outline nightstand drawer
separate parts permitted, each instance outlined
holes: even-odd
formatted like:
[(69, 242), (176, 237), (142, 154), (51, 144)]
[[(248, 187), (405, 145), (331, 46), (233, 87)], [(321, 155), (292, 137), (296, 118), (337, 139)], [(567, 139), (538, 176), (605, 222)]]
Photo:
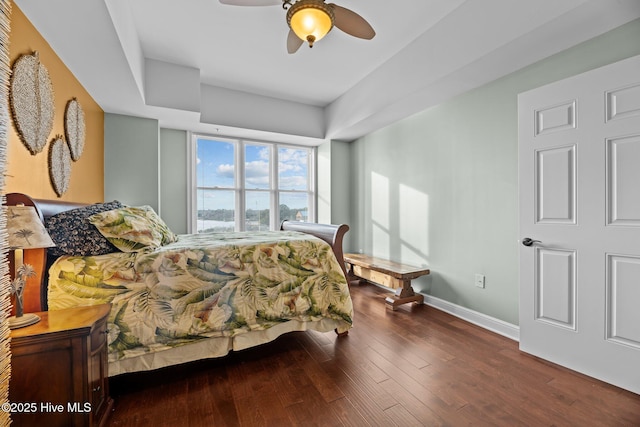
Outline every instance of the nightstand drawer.
[(91, 335), (89, 383), (89, 388), (91, 395), (91, 404), (93, 415), (100, 419), (102, 415), (107, 409), (110, 399), (108, 395), (108, 382), (107, 365), (108, 361), (107, 350), (107, 324), (106, 318), (97, 324)]
[(106, 344), (107, 326), (106, 318), (101, 321), (96, 323), (94, 329), (91, 333), (91, 349), (96, 349)]
[(11, 331), (12, 370), (9, 399), (11, 403), (29, 403), (30, 412), (14, 412), (12, 416), (13, 426), (99, 426), (104, 425), (113, 404), (108, 392), (108, 379), (106, 323), (110, 308), (109, 304), (97, 306), (76, 308), (38, 313), (42, 319), (38, 324)]

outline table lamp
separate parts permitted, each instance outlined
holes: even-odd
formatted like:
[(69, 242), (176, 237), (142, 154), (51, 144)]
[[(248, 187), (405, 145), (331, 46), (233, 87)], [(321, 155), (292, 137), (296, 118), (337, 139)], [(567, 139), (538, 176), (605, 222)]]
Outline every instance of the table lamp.
[(55, 246), (33, 206), (6, 206), (6, 215), (9, 250), (14, 250), (15, 268), (13, 279), (11, 285), (11, 292), (14, 296), (15, 316), (8, 318), (10, 330), (36, 324), (40, 319), (36, 314), (32, 313), (23, 314), (23, 292), (28, 277), (35, 275), (35, 271), (31, 265), (23, 263), (23, 249), (32, 249), (46, 248)]

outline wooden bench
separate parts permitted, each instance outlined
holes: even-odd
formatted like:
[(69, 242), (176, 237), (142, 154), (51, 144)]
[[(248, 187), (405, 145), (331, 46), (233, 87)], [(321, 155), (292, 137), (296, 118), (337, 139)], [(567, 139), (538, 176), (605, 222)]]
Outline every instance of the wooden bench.
[(429, 269), (416, 267), (362, 254), (355, 254), (349, 253), (344, 255), (344, 259), (348, 266), (348, 274), (350, 282), (353, 278), (359, 278), (385, 286), (396, 290), (394, 295), (386, 298), (385, 301), (388, 307), (394, 310), (400, 305), (411, 302), (418, 304), (424, 304), (424, 299), (423, 295), (415, 293), (411, 285), (411, 280), (421, 276), (431, 274)]

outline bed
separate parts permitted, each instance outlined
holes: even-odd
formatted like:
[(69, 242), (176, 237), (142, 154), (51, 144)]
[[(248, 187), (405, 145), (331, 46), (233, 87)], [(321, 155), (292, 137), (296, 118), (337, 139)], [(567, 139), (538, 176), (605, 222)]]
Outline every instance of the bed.
[(347, 283), (342, 248), (343, 237), (349, 227), (345, 225), (329, 225), (283, 221), (280, 231), (175, 235), (150, 207), (129, 207), (116, 202), (89, 205), (51, 200), (33, 200), (27, 196), (15, 193), (7, 196), (7, 204), (34, 205), (57, 246), (47, 251), (46, 273), (40, 293), (41, 305), (51, 310), (83, 305), (111, 303), (111, 312), (108, 320), (109, 376), (149, 370), (196, 360), (217, 357), (272, 341), (284, 333), (309, 330), (346, 334), (352, 325), (353, 309)]

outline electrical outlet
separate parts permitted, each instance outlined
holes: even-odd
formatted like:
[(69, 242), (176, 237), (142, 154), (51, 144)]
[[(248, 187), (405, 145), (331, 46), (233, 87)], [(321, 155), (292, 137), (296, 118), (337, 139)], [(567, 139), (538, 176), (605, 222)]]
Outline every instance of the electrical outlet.
[(485, 288), (485, 276), (481, 274), (475, 274), (475, 286), (481, 288)]

